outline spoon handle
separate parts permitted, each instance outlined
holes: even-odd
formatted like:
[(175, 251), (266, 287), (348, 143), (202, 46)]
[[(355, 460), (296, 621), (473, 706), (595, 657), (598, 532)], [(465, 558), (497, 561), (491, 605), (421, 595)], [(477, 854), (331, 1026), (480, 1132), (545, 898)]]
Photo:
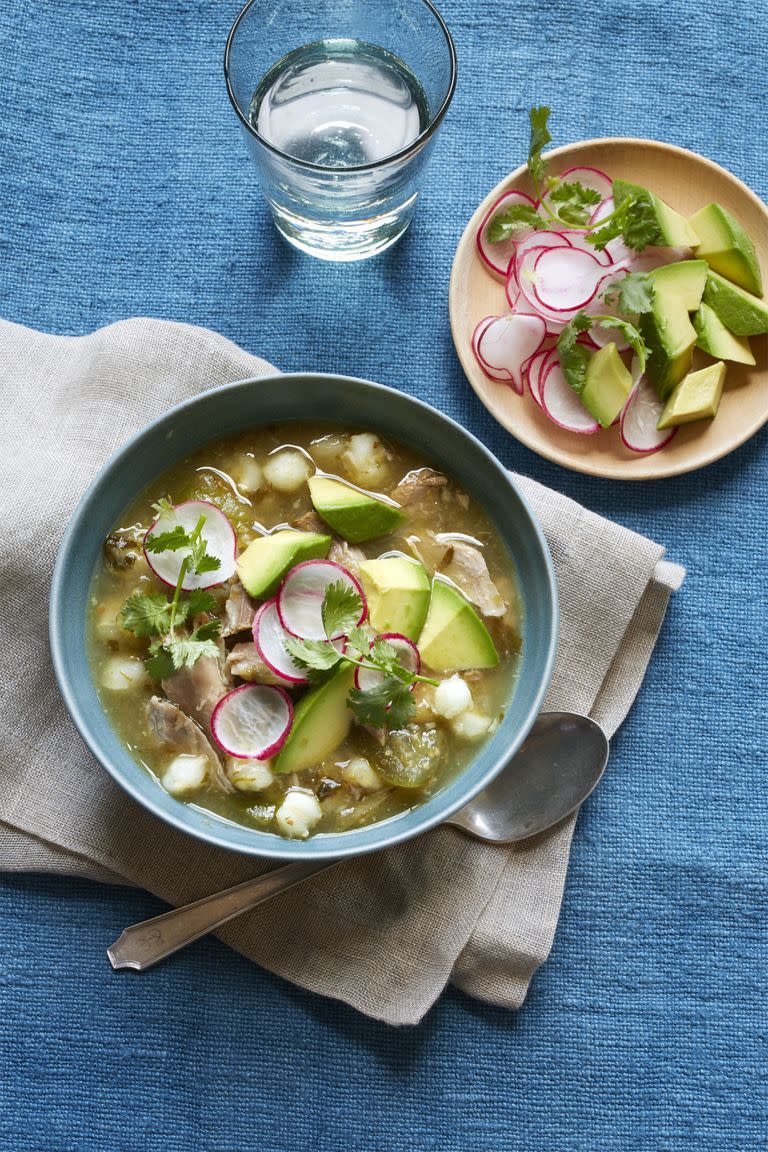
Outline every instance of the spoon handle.
[(310, 876), (335, 864), (336, 860), (308, 860), (294, 862), (189, 904), (126, 928), (106, 952), (113, 969), (129, 969), (143, 971), (234, 918), (276, 895), (289, 889)]

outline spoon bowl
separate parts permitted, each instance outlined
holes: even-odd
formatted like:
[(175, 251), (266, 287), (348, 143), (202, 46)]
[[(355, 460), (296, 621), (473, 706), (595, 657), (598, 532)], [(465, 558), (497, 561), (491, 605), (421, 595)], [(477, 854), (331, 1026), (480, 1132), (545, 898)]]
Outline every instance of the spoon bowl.
[(537, 834), (551, 827), (573, 812), (597, 786), (607, 764), (609, 753), (609, 740), (598, 724), (588, 717), (570, 713), (555, 712), (541, 714), (523, 745), (504, 770), (463, 808), (445, 822), (481, 840), (502, 843), (514, 842)]

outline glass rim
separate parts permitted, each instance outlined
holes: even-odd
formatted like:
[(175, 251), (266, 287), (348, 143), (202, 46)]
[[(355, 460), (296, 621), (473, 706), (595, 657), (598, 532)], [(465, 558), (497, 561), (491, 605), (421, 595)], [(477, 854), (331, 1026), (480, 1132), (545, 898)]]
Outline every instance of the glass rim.
[(426, 126), (413, 141), (405, 147), (379, 160), (361, 165), (348, 166), (342, 169), (313, 163), (290, 155), (270, 142), (255, 129), (241, 108), (233, 90), (230, 66), (231, 50), (239, 27), (249, 10), (258, 0), (248, 0), (235, 19), (228, 35), (224, 55), (224, 73), (228, 96), (238, 118), (249, 134), (273, 154), (301, 168), (317, 172), (342, 174), (375, 170), (393, 162), (404, 159), (415, 153), (433, 136), (443, 119), (451, 102), (457, 83), (457, 57), (453, 38), (441, 14), (430, 0), (417, 0), (420, 4), (427, 8), (435, 18), (439, 28), (443, 34), (448, 51), (450, 64), (450, 76), (447, 91), (439, 108)]

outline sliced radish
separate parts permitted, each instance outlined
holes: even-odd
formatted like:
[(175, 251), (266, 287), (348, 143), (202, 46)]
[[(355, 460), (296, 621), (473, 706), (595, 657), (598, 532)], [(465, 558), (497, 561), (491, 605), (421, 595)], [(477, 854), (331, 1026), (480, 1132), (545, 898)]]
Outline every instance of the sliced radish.
[(247, 684), (234, 689), (218, 701), (211, 716), (211, 732), (216, 742), (225, 753), (236, 758), (263, 760), (269, 759), (279, 751), (288, 736), (293, 721), (293, 705), (285, 690), (277, 686), (254, 684)]
[(620, 433), (622, 441), (626, 447), (637, 453), (648, 454), (657, 451), (662, 448), (670, 441), (677, 431), (676, 427), (659, 431), (657, 425), (664, 405), (643, 375), (633, 389), (622, 412), (620, 422)]
[(615, 262), (612, 255), (607, 249), (601, 250), (597, 249), (589, 240), (584, 232), (574, 231), (560, 234), (568, 237), (571, 247), (581, 250), (593, 256), (598, 262), (607, 267), (610, 267)]
[(264, 603), (256, 612), (253, 623), (253, 638), (255, 646), (261, 659), (274, 674), (290, 685), (305, 684), (309, 682), (308, 677), (290, 655), (285, 646), (286, 633), (282, 626), (277, 609), (276, 598)]
[[(416, 674), (420, 673), (421, 663), (417, 646), (403, 635), (398, 633), (382, 633), (380, 638), (388, 641), (396, 651), (400, 663), (411, 673)], [(373, 669), (358, 667), (355, 673), (355, 685), (359, 690), (364, 691), (377, 687), (385, 678), (385, 674), (377, 669)]]
[(513, 190), (502, 195), (489, 210), (482, 222), (476, 236), (477, 249), (481, 259), (492, 272), (500, 276), (505, 276), (517, 244), (531, 233), (532, 229), (520, 229), (508, 240), (492, 244), (488, 238), (489, 228), (495, 218), (514, 204), (524, 204), (534, 209), (536, 203), (524, 193)]
[(536, 302), (548, 311), (556, 313), (572, 313), (581, 309), (592, 299), (605, 272), (604, 268), (593, 254), (576, 248), (551, 248), (539, 253), (534, 264), (532, 283)]
[(483, 333), (490, 323), (498, 317), (492, 316), (487, 316), (478, 322), (473, 331), (471, 342), (472, 351), (479, 360), (478, 351), (478, 342)]
[(556, 359), (556, 348), (543, 348), (530, 359), (527, 377), (529, 389), (537, 405), (543, 408), (543, 403), (541, 397), (541, 384), (547, 369)]
[(184, 558), (188, 555), (189, 550), (185, 548), (174, 551), (148, 552), (146, 545), (151, 538), (180, 526), (188, 533), (192, 532), (203, 517), (201, 537), (205, 542), (207, 553), (221, 562), (217, 569), (199, 574), (186, 572), (181, 586), (183, 590), (212, 587), (228, 580), (235, 573), (237, 541), (236, 533), (229, 519), (217, 506), (207, 501), (193, 500), (173, 506), (173, 513), (163, 513), (149, 528), (144, 538), (144, 553), (151, 569), (163, 583), (172, 587), (176, 585)]
[(308, 560), (295, 565), (284, 578), (277, 595), (277, 608), (281, 625), (290, 634), (299, 638), (319, 640), (327, 639), (322, 620), (322, 606), (328, 587), (335, 583), (342, 583), (359, 595), (361, 602), (361, 614), (356, 624), (362, 624), (367, 613), (365, 596), (359, 583), (346, 568), (330, 560)]
[(545, 412), (555, 423), (566, 430), (583, 434), (592, 434), (598, 431), (599, 424), (584, 407), (579, 397), (569, 384), (558, 362), (554, 361), (547, 369), (540, 387), (541, 401)]
[(509, 266), (507, 276), (519, 284), (519, 273), (521, 264), (527, 252), (531, 249), (542, 249), (552, 247), (571, 247), (568, 234), (547, 229), (535, 231), (529, 237), (517, 244), (514, 261)]
[[(586, 166), (579, 166), (567, 170), (558, 177), (562, 183), (580, 183), (583, 187), (594, 190), (604, 199), (610, 197), (612, 190), (612, 181), (610, 177), (599, 169)], [(553, 207), (545, 194), (542, 203), (546, 206)]]
[(477, 342), (477, 355), (481, 364), (492, 372), (507, 374), (496, 378), (506, 379), (520, 395), (524, 392), (522, 367), (540, 348), (546, 334), (546, 325), (540, 316), (516, 313), (511, 315), (498, 318), (485, 328)]

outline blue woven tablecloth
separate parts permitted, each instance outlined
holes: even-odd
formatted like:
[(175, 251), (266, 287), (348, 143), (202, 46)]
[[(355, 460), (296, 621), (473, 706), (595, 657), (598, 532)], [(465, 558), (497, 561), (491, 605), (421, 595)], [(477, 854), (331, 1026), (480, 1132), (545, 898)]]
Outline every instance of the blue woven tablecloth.
[(0, 315), (44, 330), (78, 334), (127, 315), (146, 314), (207, 325), (287, 369), (331, 370), (366, 376), (412, 391), (467, 424), (507, 463), (662, 542), (688, 569), (634, 711), (616, 740), (610, 772), (580, 818), (555, 952), (516, 1017), (449, 993), (418, 1029), (396, 1031), (282, 984), (209, 939), (142, 979), (111, 973), (103, 950), (125, 924), (159, 911), (159, 902), (133, 891), (44, 878), (0, 879), (0, 1149), (4, 1152), (243, 1152), (399, 1152), (756, 1150), (765, 1147), (765, 835), (764, 596), (768, 462), (766, 434), (699, 475), (639, 486), (581, 478), (538, 459), (498, 429), (467, 387), (453, 354), (445, 310), (452, 251), (477, 200), (524, 156), (528, 104), (552, 103), (558, 143), (596, 135), (647, 135), (691, 147), (726, 165), (765, 198), (766, 0), (564, 3), (445, 0), (443, 11), (457, 40), (459, 88), (435, 152), (415, 227), (398, 248), (369, 264), (335, 267), (310, 261), (277, 242), (259, 197), (222, 81), (222, 46), (237, 5), (209, 0), (58, 0), (37, 5), (7, 0), (0, 8)]

